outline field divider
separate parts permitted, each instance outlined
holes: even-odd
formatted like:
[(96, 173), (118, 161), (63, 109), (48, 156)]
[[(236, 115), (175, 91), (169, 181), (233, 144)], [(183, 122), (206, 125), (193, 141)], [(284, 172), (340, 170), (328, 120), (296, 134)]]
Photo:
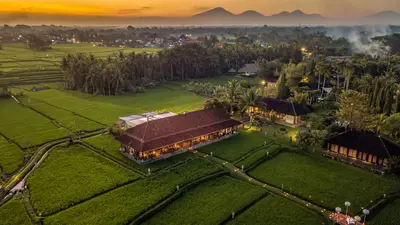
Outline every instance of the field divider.
[(244, 180), (254, 185), (260, 186), (264, 188), (268, 191), (276, 194), (280, 196), (293, 201), (299, 204), (304, 207), (306, 207), (312, 210), (328, 219), (329, 214), (334, 210), (329, 207), (322, 206), (318, 204), (303, 198), (299, 197), (277, 187), (263, 181), (255, 178), (242, 171), (233, 164), (220, 159), (214, 156), (211, 156), (205, 153), (198, 152), (194, 152), (201, 156), (208, 158), (216, 163), (221, 164), (230, 171), (230, 175), (238, 179)]
[(125, 168), (135, 172), (142, 176), (143, 177), (147, 177), (147, 174), (133, 167), (126, 163), (116, 159), (92, 145), (84, 141), (80, 141), (79, 144), (80, 144), (96, 153), (97, 154), (110, 160)]
[(142, 179), (143, 178), (139, 177), (138, 178), (128, 181), (111, 188), (98, 193), (85, 199), (83, 199), (74, 203), (72, 203), (69, 205), (65, 207), (59, 209), (53, 212), (42, 215), (44, 216), (51, 216), (66, 210), (75, 206), (77, 206), (93, 199), (100, 196), (108, 193), (115, 190), (123, 187), (127, 185), (129, 185)]
[(249, 172), (257, 167), (266, 161), (272, 159), (284, 151), (288, 151), (284, 148), (286, 147), (279, 146), (279, 148), (275, 151), (266, 156), (263, 157), (259, 159), (254, 163), (252, 165), (245, 169), (245, 172)]
[[(256, 180), (260, 182), (265, 184), (271, 188), (275, 189), (276, 191), (273, 193), (278, 194), (278, 192), (280, 196), (285, 197), (294, 201), (299, 203), (300, 205), (305, 206), (299, 201), (303, 201), (303, 203), (310, 203), (325, 210), (334, 212), (334, 208), (329, 207), (331, 206), (324, 205), (314, 201), (297, 195), (292, 192), (287, 190), (288, 189), (283, 189), (283, 192), (281, 188), (275, 185), (268, 182), (266, 182), (263, 180), (259, 180), (251, 175), (245, 174), (253, 180)], [(289, 195), (291, 195), (296, 198), (297, 201), (293, 200), (295, 199), (288, 198), (285, 195), (285, 193)]]
[(108, 126), (107, 125), (94, 120), (79, 114), (73, 111), (57, 106), (42, 100), (38, 100), (41, 101), (43, 103), (44, 103), (56, 108), (67, 111), (73, 114), (74, 115), (78, 116), (91, 121), (99, 124), (104, 126)]
[(229, 172), (225, 171), (220, 171), (209, 175), (207, 175), (194, 181), (188, 183), (181, 187), (180, 187), (179, 191), (175, 191), (171, 194), (152, 206), (150, 209), (145, 211), (133, 220), (126, 224), (133, 225), (140, 224), (142, 223), (169, 205), (184, 194), (187, 190), (192, 188), (202, 183), (215, 178), (229, 175)]
[(26, 188), (23, 192), (24, 202), (25, 209), (30, 218), (32, 222), (32, 223), (37, 224), (41, 224), (41, 219), (36, 213), (31, 203), (30, 198), (30, 194), (28, 190)]
[[(266, 192), (261, 195), (261, 196), (256, 199), (252, 201), (248, 204), (239, 210), (235, 212), (235, 218), (244, 212), (248, 209), (255, 205), (257, 203), (265, 198), (271, 193), (267, 192)], [(225, 219), (225, 220), (220, 223), (220, 225), (223, 225), (227, 223), (232, 220), (234, 220), (235, 219), (230, 216)]]
[[(26, 165), (18, 170), (4, 185), (3, 187), (4, 187), (3, 191), (0, 191), (0, 201), (7, 195), (10, 190), (22, 180), (27, 179), (28, 175), (37, 167), (36, 163), (38, 163), (46, 153), (54, 147), (61, 144), (65, 144), (69, 142), (70, 141), (68, 137), (64, 138), (63, 138), (51, 141), (41, 145), (38, 149), (30, 158)], [(103, 133), (103, 131), (99, 132), (100, 131), (96, 131), (88, 134), (86, 134), (80, 137), (82, 139), (94, 136)]]
[[(396, 199), (400, 198), (400, 190), (399, 192), (391, 193), (392, 194), (387, 194), (386, 197), (382, 197), (376, 200), (372, 203), (366, 207), (366, 208), (370, 210), (371, 214), (370, 213), (369, 220), (370, 220), (376, 216), (385, 206), (391, 202), (396, 200)], [(361, 210), (356, 214), (361, 216), (362, 214), (362, 210)]]
[(256, 152), (257, 152), (261, 150), (269, 147), (273, 145), (274, 144), (273, 140), (272, 142), (268, 142), (270, 143), (263, 144), (252, 149), (250, 149), (250, 151), (243, 156), (233, 162), (233, 164), (236, 164), (241, 161), (244, 160)]

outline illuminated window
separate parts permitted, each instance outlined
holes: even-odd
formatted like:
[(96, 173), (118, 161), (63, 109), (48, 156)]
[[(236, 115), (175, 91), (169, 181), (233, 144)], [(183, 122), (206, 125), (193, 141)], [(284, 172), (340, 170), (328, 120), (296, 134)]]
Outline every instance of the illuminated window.
[(339, 150), (339, 153), (345, 155), (347, 155), (347, 149), (348, 148), (344, 147), (341, 146)]
[(377, 161), (377, 156), (373, 156), (372, 159), (372, 163), (376, 163)]
[(349, 149), (348, 156), (353, 157), (351, 158), (356, 158), (357, 156), (357, 151), (353, 149)]
[(338, 145), (335, 144), (331, 144), (331, 146), (330, 150), (334, 152), (338, 152)]
[(367, 161), (367, 156), (368, 154), (367, 153), (363, 153), (362, 158), (362, 160)]

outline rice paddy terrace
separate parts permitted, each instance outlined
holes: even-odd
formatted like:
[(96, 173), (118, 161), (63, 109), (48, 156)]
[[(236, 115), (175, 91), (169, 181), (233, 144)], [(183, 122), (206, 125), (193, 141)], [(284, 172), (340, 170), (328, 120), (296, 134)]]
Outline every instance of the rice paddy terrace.
[(99, 47), (88, 44), (53, 44), (49, 50), (45, 51), (36, 51), (25, 48), (24, 43), (3, 44), (3, 50), (0, 51), (0, 70), (5, 73), (3, 77), (0, 77), (0, 86), (7, 84), (8, 86), (13, 85), (26, 84), (45, 83), (61, 81), (63, 80), (63, 76), (60, 71), (60, 62), (63, 56), (68, 54), (85, 53), (89, 54), (90, 53), (98, 57), (105, 57), (119, 51), (122, 51), (126, 53), (133, 52), (156, 52), (160, 49), (152, 48), (145, 48), (141, 49), (108, 47)]

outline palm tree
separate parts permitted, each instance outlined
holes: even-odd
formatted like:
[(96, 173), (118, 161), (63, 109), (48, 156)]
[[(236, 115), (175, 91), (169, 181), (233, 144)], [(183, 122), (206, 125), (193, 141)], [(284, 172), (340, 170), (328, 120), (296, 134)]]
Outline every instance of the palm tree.
[[(248, 110), (249, 106), (257, 106), (258, 104), (259, 99), (258, 90), (254, 88), (249, 88), (240, 96), (239, 103), (240, 108), (242, 116), (247, 110)], [(253, 117), (252, 113), (249, 113), (250, 119), (250, 127), (253, 120), (252, 115)]]
[(224, 96), (230, 105), (230, 113), (233, 114), (233, 107), (235, 103), (236, 105), (239, 96), (240, 90), (240, 84), (238, 80), (233, 80), (229, 81), (227, 86), (226, 87), (225, 96)]
[(345, 77), (345, 85), (344, 87), (346, 91), (349, 89), (349, 86), (351, 78), (353, 75), (355, 71), (355, 69), (349, 65), (346, 65), (343, 72)]

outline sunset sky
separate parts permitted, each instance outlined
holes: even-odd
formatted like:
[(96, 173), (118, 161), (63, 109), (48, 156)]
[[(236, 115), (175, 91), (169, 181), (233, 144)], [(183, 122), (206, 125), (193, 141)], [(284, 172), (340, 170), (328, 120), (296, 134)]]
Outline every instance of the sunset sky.
[(265, 15), (269, 15), (283, 11), (291, 11), (299, 9), (307, 13), (318, 13), (328, 17), (350, 18), (375, 13), (379, 11), (387, 10), (400, 11), (400, 4), (397, 4), (398, 0), (327, 0), (226, 0), (133, 0), (111, 0), (107, 1), (97, 0), (0, 0), (0, 14), (4, 16), (16, 17), (20, 16), (44, 14), (51, 18), (51, 15), (78, 15), (131, 17), (145, 16), (181, 17), (188, 16), (216, 7), (222, 7), (234, 13), (240, 13), (246, 10), (256, 10)]

